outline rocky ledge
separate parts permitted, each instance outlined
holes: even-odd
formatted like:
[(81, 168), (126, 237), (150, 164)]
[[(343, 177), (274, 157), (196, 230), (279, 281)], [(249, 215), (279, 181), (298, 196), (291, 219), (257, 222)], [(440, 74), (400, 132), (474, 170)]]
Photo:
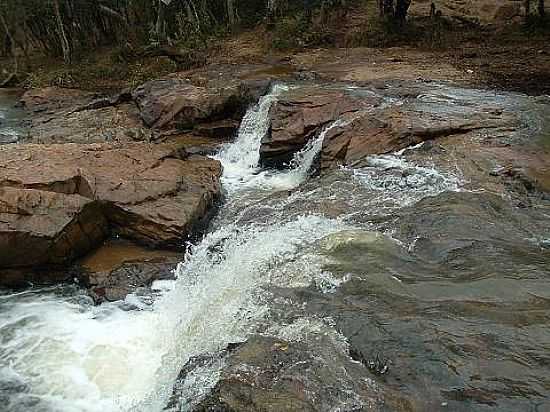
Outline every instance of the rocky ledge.
[(181, 248), (185, 239), (194, 234), (210, 213), (220, 193), (221, 166), (218, 162), (201, 156), (188, 155), (183, 147), (173, 144), (128, 143), (123, 145), (110, 144), (12, 145), (0, 147), (0, 259), (3, 268), (22, 268), (35, 266), (66, 264), (94, 249), (110, 234), (116, 234), (151, 247)]
[(165, 251), (164, 256), (120, 262), (110, 269), (90, 270), (77, 264), (75, 271), (66, 269), (81, 257), (97, 249), (105, 240), (115, 236), (152, 248), (167, 250), (183, 249), (185, 241), (198, 235), (213, 213), (220, 194), (221, 164), (204, 156), (233, 136), (247, 107), (266, 91), (272, 78), (265, 66), (250, 65), (228, 66), (211, 65), (199, 70), (177, 73), (165, 78), (149, 81), (133, 90), (125, 90), (111, 96), (90, 92), (52, 87), (27, 91), (21, 98), (21, 106), (27, 111), (26, 128), (19, 136), (19, 145), (0, 146), (0, 285), (13, 286), (71, 279), (75, 276), (88, 287), (96, 301), (121, 299), (132, 288), (149, 285), (156, 278), (167, 276), (178, 260)]
[[(382, 86), (372, 81), (369, 94), (354, 88), (302, 87), (280, 97), (270, 110), (271, 126), (263, 140), (260, 152), (262, 162), (265, 166), (279, 168), (286, 167), (296, 153), (305, 147), (308, 142), (317, 137), (325, 130), (325, 134), (320, 158), (321, 169), (328, 169), (338, 165), (359, 166), (371, 155), (391, 153), (424, 142), (442, 138), (483, 132), (497, 135), (503, 131), (509, 132), (518, 128), (518, 120), (513, 113), (503, 111), (487, 105), (465, 117), (464, 113), (447, 111), (439, 113), (422, 106), (422, 83), (393, 84), (389, 82)], [(387, 104), (392, 101), (400, 100), (401, 104)]]

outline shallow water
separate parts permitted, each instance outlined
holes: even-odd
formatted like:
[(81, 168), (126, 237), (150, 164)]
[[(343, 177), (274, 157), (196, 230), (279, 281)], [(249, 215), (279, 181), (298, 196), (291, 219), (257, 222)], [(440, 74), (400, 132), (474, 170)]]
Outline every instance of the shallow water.
[[(544, 410), (550, 391), (549, 372), (550, 268), (550, 213), (548, 209), (522, 210), (509, 206), (504, 199), (464, 190), (462, 172), (456, 168), (438, 169), (429, 160), (411, 156), (421, 146), (389, 155), (370, 157), (361, 169), (344, 168), (322, 177), (309, 176), (321, 146), (323, 133), (296, 155), (288, 171), (265, 170), (258, 167), (260, 142), (269, 125), (267, 116), (271, 105), (289, 87), (278, 85), (245, 115), (237, 140), (223, 148), (215, 157), (225, 166), (222, 181), (227, 198), (204, 240), (190, 248), (186, 261), (177, 268), (177, 280), (155, 282), (153, 297), (129, 296), (126, 301), (95, 306), (79, 289), (68, 286), (0, 294), (0, 400), (6, 411), (161, 411), (167, 403), (180, 368), (193, 356), (220, 350), (255, 333), (302, 341), (328, 369), (338, 371), (338, 402), (327, 398), (325, 410), (362, 410), (370, 401), (351, 391), (350, 375), (338, 369), (337, 358), (349, 356), (349, 344), (367, 360), (382, 355), (389, 363), (389, 373), (379, 377), (364, 369), (364, 377), (389, 394), (399, 393), (402, 410)], [(541, 130), (546, 127), (525, 96), (459, 89), (430, 83), (416, 99), (417, 110), (438, 111), (441, 115), (460, 116), (474, 112), (482, 104), (517, 110), (527, 121), (525, 130)], [(223, 362), (196, 370), (184, 385), (189, 408), (219, 380)], [(387, 90), (381, 94), (387, 104), (404, 104)], [(389, 410), (397, 401), (388, 395)], [(368, 95), (381, 91), (353, 90)]]
[(24, 111), (16, 106), (21, 95), (19, 90), (5, 90), (0, 89), (0, 144), (16, 143), (23, 132), (22, 122), (24, 118)]

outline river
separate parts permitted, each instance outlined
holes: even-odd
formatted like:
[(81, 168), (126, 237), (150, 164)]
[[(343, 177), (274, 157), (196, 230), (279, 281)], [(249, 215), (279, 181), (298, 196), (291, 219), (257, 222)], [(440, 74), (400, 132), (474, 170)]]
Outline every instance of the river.
[[(440, 167), (420, 145), (397, 153), (370, 157), (364, 168), (343, 168), (319, 177), (311, 175), (326, 132), (344, 120), (332, 124), (295, 157), (288, 171), (263, 170), (259, 165), (260, 142), (269, 126), (269, 106), (290, 86), (278, 85), (245, 115), (235, 142), (226, 145), (215, 157), (223, 164), (224, 202), (203, 240), (191, 247), (178, 268), (176, 280), (155, 282), (152, 296), (129, 295), (125, 301), (94, 306), (87, 294), (73, 285), (0, 292), (0, 404), (5, 412), (75, 412), (162, 411), (167, 404), (180, 369), (191, 357), (224, 349), (230, 343), (243, 341), (254, 333), (303, 342), (334, 373), (339, 383), (320, 409), (328, 411), (368, 410), (369, 400), (354, 392), (354, 377), (337, 371), (336, 358), (349, 356), (350, 346), (366, 357), (379, 356), (388, 361), (389, 372), (380, 378), (371, 375), (373, 388), (397, 392), (408, 399), (410, 410), (489, 410), (494, 411), (549, 410), (550, 380), (550, 247), (548, 209), (522, 210), (508, 205), (508, 200), (474, 189), (455, 164)], [(456, 111), (477, 109), (467, 105), (458, 106), (455, 101), (525, 99), (478, 91), (469, 91), (434, 86), (433, 94), (418, 99), (424, 110), (440, 110), (442, 99), (454, 99), (449, 107)], [(190, 408), (217, 383), (224, 362), (200, 369), (186, 388), (184, 408)], [(387, 104), (399, 104), (391, 96)]]
[(4, 144), (17, 142), (19, 137), (23, 133), (23, 129), (21, 123), (24, 117), (24, 111), (20, 108), (16, 107), (16, 103), (21, 94), (20, 90), (0, 90), (0, 144)]

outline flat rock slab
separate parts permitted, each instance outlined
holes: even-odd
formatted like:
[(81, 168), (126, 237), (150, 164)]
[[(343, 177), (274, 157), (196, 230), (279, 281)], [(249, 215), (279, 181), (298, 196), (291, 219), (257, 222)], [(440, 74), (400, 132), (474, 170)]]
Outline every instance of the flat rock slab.
[[(221, 165), (216, 161), (200, 156), (188, 156), (183, 147), (173, 144), (154, 145), (143, 143), (120, 145), (105, 144), (23, 145), (13, 145), (0, 147), (0, 242), (3, 256), (0, 267), (12, 267), (64, 263), (95, 248), (110, 230), (148, 246), (176, 248), (183, 246), (184, 240), (192, 234), (208, 216), (220, 193)], [(27, 246), (33, 249), (32, 253), (25, 252)], [(32, 245), (27, 239), (34, 239)]]
[(20, 142), (27, 143), (41, 143), (45, 144), (66, 143), (94, 143), (115, 142), (119, 143), (139, 141), (150, 141), (152, 137), (151, 131), (144, 127), (138, 111), (133, 103), (123, 103), (116, 106), (108, 106), (95, 109), (77, 110), (72, 109), (56, 112), (33, 115), (26, 135), (21, 136)]
[(307, 143), (316, 138), (325, 130), (320, 162), (322, 170), (340, 165), (358, 166), (370, 156), (395, 152), (420, 143), (452, 136), (479, 134), (490, 136), (512, 135), (520, 126), (518, 118), (511, 111), (478, 102), (442, 102), (435, 106), (424, 101), (423, 94), (431, 92), (431, 86), (423, 83), (403, 82), (383, 83), (373, 82), (356, 88), (328, 88), (324, 86), (311, 86), (296, 88), (278, 98), (269, 113), (271, 123), (269, 131), (262, 141), (260, 152), (261, 161), (265, 166), (280, 168), (288, 165), (296, 153), (305, 147)]

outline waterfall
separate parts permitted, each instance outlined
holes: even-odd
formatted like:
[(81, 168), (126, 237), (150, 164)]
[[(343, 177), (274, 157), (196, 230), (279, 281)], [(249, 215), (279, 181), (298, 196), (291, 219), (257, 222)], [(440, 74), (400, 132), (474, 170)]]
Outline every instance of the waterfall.
[[(289, 221), (280, 220), (273, 215), (268, 225), (254, 223), (217, 225), (199, 244), (192, 247), (185, 260), (177, 269), (177, 280), (157, 282), (154, 287), (161, 295), (152, 303), (131, 294), (124, 302), (107, 303), (97, 307), (81, 292), (65, 288), (50, 288), (0, 296), (0, 388), (9, 388), (4, 410), (11, 412), (47, 411), (82, 412), (161, 411), (166, 404), (179, 371), (190, 357), (206, 352), (222, 349), (230, 342), (243, 340), (268, 313), (261, 289), (277, 280), (266, 274), (275, 263), (295, 259), (307, 245), (343, 227), (339, 222), (306, 213)], [(305, 180), (321, 148), (323, 136), (331, 126), (296, 155), (287, 171), (265, 171), (258, 166), (260, 143), (269, 128), (269, 108), (288, 87), (278, 85), (245, 115), (235, 142), (224, 147), (217, 156), (224, 168), (222, 182), (228, 194), (228, 202), (221, 210), (217, 220), (243, 206), (239, 199), (246, 192), (273, 193), (279, 190), (295, 188)], [(213, 369), (200, 378), (201, 387), (192, 389), (201, 393), (217, 382), (217, 372)], [(295, 272), (300, 281), (322, 275), (315, 265), (309, 269)], [(284, 279), (286, 285), (293, 285), (291, 276)], [(126, 310), (129, 303), (138, 310)]]

